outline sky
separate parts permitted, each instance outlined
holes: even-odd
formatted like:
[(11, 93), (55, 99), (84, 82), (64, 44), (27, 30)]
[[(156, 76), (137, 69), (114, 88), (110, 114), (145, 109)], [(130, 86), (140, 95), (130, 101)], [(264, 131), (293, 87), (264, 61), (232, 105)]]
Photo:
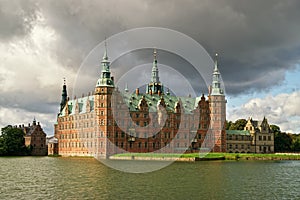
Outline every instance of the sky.
[[(81, 64), (94, 47), (105, 39), (121, 32), (135, 28), (146, 27), (163, 27), (181, 32), (192, 38), (204, 47), (209, 54), (219, 53), (218, 62), (226, 90), (227, 106), (227, 119), (234, 121), (240, 118), (246, 118), (251, 117), (260, 121), (265, 115), (270, 123), (280, 126), (281, 130), (294, 133), (300, 133), (300, 85), (299, 81), (300, 73), (300, 1), (294, 0), (254, 0), (250, 1), (240, 0), (162, 0), (158, 1), (146, 0), (112, 0), (108, 1), (100, 0), (79, 0), (41, 1), (29, 0), (25, 1), (7, 0), (0, 0), (0, 128), (10, 124), (23, 124), (31, 123), (34, 117), (40, 121), (47, 135), (53, 135), (53, 128), (59, 108), (63, 78), (66, 77), (69, 90), (71, 90)], [(85, 79), (92, 80), (96, 83), (98, 74)], [(140, 54), (135, 54), (134, 59), (143, 59)], [(99, 65), (101, 57), (102, 52), (99, 52)], [(148, 62), (152, 62), (150, 53)], [(158, 58), (164, 60), (163, 54)], [(87, 92), (94, 90), (90, 88)]]

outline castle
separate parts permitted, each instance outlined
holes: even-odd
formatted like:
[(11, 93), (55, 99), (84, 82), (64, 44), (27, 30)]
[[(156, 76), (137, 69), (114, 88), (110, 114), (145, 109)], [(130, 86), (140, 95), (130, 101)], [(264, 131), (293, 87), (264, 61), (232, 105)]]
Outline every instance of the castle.
[(189, 97), (178, 97), (165, 90), (164, 86), (160, 81), (156, 51), (154, 49), (154, 54), (151, 79), (146, 88), (145, 94), (141, 92), (138, 87), (134, 93), (129, 93), (127, 88), (122, 92), (115, 86), (113, 77), (111, 76), (110, 65), (106, 50), (101, 63), (101, 74), (96, 84), (94, 94), (80, 98), (69, 99), (67, 93), (67, 87), (64, 82), (62, 93), (62, 97), (60, 105), (60, 111), (57, 116), (57, 121), (54, 127), (56, 142), (50, 145), (56, 149), (55, 153), (65, 156), (93, 156), (99, 158), (109, 158), (110, 155), (127, 152), (184, 153), (206, 151), (216, 152), (239, 151), (235, 147), (231, 149), (226, 144), (226, 138), (231, 139), (228, 135), (233, 134), (228, 132), (226, 137), (225, 122), (226, 124), (226, 101), (224, 91), (221, 86), (220, 73), (216, 59), (212, 75), (213, 79), (207, 98), (203, 95), (195, 98)]
[(35, 117), (32, 124), (29, 123), (27, 127), (23, 124), (18, 126), (16, 124), (15, 128), (17, 128), (23, 131), (24, 132), (25, 146), (28, 147), (30, 146), (31, 150), (31, 155), (36, 156), (43, 156), (47, 155), (46, 135), (46, 134), (43, 130), (39, 122), (36, 122), (36, 121)]

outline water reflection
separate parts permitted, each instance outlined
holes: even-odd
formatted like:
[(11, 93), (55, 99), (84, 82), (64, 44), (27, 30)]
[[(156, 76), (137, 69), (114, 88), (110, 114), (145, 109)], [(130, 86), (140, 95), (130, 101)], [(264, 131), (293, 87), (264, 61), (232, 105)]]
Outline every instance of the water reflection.
[[(17, 157), (9, 158), (0, 158), (0, 175), (1, 179), (0, 186), (0, 195), (1, 199), (264, 199), (297, 199), (300, 195), (299, 189), (300, 181), (300, 161), (244, 161), (246, 162), (227, 161), (184, 163), (178, 162), (160, 170), (149, 173), (139, 174), (127, 173), (108, 168), (100, 162), (94, 159), (86, 158)], [(137, 161), (113, 161), (116, 162), (121, 162), (129, 167), (131, 162), (138, 162), (134, 166), (146, 167), (147, 162)]]

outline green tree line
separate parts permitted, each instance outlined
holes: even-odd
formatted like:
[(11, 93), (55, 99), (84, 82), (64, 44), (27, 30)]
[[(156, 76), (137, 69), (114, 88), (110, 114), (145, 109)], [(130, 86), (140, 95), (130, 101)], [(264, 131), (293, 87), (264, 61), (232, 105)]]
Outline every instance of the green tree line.
[(30, 155), (31, 149), (31, 147), (26, 147), (25, 144), (24, 133), (21, 129), (13, 127), (10, 125), (7, 126), (1, 129), (0, 142), (0, 156), (13, 156), (26, 155)]

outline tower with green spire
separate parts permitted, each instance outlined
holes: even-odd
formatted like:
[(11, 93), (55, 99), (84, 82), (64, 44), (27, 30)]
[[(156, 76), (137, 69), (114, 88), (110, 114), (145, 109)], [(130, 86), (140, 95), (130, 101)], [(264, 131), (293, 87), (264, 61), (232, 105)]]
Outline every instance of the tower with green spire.
[(101, 68), (102, 68), (100, 77), (96, 84), (94, 97), (95, 111), (96, 116), (95, 120), (95, 124), (97, 124), (95, 132), (98, 136), (102, 135), (102, 137), (97, 137), (96, 142), (98, 144), (106, 144), (104, 145), (100, 145), (97, 149), (95, 153), (98, 158), (106, 158), (109, 154), (107, 136), (108, 138), (108, 134), (113, 132), (113, 115), (111, 115), (112, 111), (112, 107), (111, 102), (113, 93), (115, 88), (114, 85), (114, 81), (110, 71), (110, 63), (107, 54), (106, 42), (105, 44), (105, 49), (102, 61), (101, 62)]
[(209, 95), (210, 118), (210, 126), (209, 131), (208, 133), (212, 134), (213, 152), (226, 152), (226, 134), (225, 130), (226, 116), (226, 101), (225, 97), (224, 92), (221, 86), (221, 75), (218, 68), (218, 64), (217, 57), (218, 59), (218, 54), (216, 54), (213, 75), (213, 79), (211, 89)]
[(101, 73), (100, 77), (97, 82), (96, 87), (101, 86), (114, 87), (114, 84), (113, 77), (111, 77), (110, 67), (110, 63), (108, 59), (107, 52), (106, 43), (105, 46), (105, 50), (101, 63), (102, 70), (101, 68)]
[(152, 68), (151, 78), (151, 82), (147, 85), (146, 92), (148, 94), (163, 94), (164, 90), (164, 88), (160, 81), (159, 80), (159, 73), (157, 63), (157, 54), (156, 49), (154, 49), (153, 56), (154, 56)]
[(215, 56), (216, 57), (215, 60), (215, 65), (213, 73), (213, 77), (212, 86), (211, 95), (224, 95), (224, 92), (221, 87), (220, 73), (218, 67), (218, 63), (217, 59), (218, 55), (217, 53)]

